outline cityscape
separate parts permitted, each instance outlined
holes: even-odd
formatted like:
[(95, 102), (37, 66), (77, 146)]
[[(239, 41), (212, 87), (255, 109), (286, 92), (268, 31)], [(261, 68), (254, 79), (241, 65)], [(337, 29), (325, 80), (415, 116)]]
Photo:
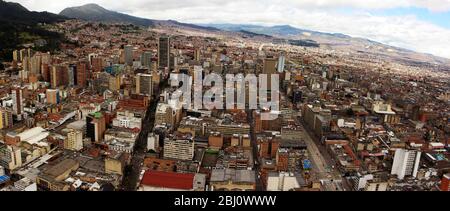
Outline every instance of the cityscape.
[[(288, 25), (270, 25), (223, 23), (194, 23), (177, 19), (164, 20), (148, 19), (106, 9), (108, 5), (92, 3), (63, 9), (59, 14), (32, 11), (15, 2), (0, 1), (0, 191), (291, 191), (450, 191), (450, 60), (442, 54), (436, 56), (349, 35), (308, 30)], [(38, 11), (46, 11), (44, 4)]]

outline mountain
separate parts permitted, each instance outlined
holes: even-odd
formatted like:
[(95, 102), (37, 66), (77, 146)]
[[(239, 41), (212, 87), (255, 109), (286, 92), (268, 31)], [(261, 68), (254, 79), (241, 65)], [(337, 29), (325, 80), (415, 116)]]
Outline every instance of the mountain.
[(120, 13), (113, 11), (108, 10), (96, 4), (87, 4), (82, 6), (77, 7), (73, 7), (67, 8), (60, 12), (59, 15), (67, 17), (72, 18), (90, 21), (109, 22), (130, 23), (135, 25), (148, 26), (153, 26), (155, 21), (148, 19), (140, 18)]
[(19, 24), (31, 25), (39, 23), (52, 23), (64, 20), (65, 18), (61, 16), (54, 14), (46, 12), (34, 12), (30, 11), (21, 5), (17, 3), (0, 0), (0, 21), (8, 22), (12, 23)]
[(213, 31), (218, 31), (220, 30), (212, 27), (207, 27), (191, 24), (185, 23), (181, 23), (177, 21), (171, 20), (157, 20), (141, 18), (117, 12), (105, 9), (99, 5), (95, 4), (87, 4), (82, 6), (66, 8), (58, 14), (70, 18), (79, 19), (89, 21), (105, 22), (114, 23), (127, 23), (135, 25), (150, 27), (162, 26), (171, 27), (186, 28), (191, 29)]
[(39, 50), (51, 51), (57, 48), (64, 37), (57, 33), (49, 31), (42, 27), (39, 23), (44, 23), (49, 24), (66, 20), (67, 18), (54, 14), (46, 12), (38, 12), (30, 11), (18, 3), (8, 2), (0, 0), (0, 61), (6, 60), (7, 61), (11, 60), (11, 51), (20, 47), (21, 44), (32, 43), (38, 40), (45, 40), (48, 44), (40, 47)]
[(217, 28), (226, 31), (241, 33), (242, 32), (260, 34), (274, 37), (280, 40), (284, 40), (289, 44), (308, 47), (319, 47), (331, 50), (340, 50), (354, 54), (360, 54), (375, 56), (386, 61), (390, 61), (401, 62), (410, 65), (419, 66), (442, 65), (446, 67), (450, 67), (450, 60), (448, 59), (428, 54), (415, 52), (410, 50), (384, 44), (364, 38), (353, 37), (339, 33), (326, 33), (296, 28), (289, 25), (265, 26), (246, 24), (200, 24), (200, 26)]

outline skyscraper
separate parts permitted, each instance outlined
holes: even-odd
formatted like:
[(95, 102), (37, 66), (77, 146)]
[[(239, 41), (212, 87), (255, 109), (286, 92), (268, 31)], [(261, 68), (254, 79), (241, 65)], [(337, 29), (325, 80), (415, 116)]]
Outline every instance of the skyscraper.
[(72, 129), (68, 132), (67, 137), (67, 138), (64, 142), (64, 148), (69, 150), (78, 151), (82, 149), (83, 147), (83, 135), (81, 131)]
[(0, 129), (9, 128), (13, 126), (13, 121), (12, 112), (9, 110), (5, 108), (0, 108)]
[(51, 86), (52, 88), (56, 88), (60, 86), (67, 86), (69, 83), (69, 75), (68, 66), (66, 65), (61, 64), (53, 66), (52, 67), (50, 76)]
[(283, 52), (279, 57), (278, 59), (277, 70), (280, 73), (284, 72), (286, 58)]
[(87, 131), (86, 136), (91, 139), (92, 142), (99, 142), (103, 140), (103, 137), (106, 130), (106, 126), (105, 117), (102, 113), (98, 112), (90, 114), (86, 117), (86, 129)]
[(195, 49), (194, 52), (194, 60), (196, 61), (200, 61), (201, 52), (200, 49)]
[(131, 65), (129, 66), (133, 65), (133, 46), (129, 45), (125, 45), (127, 46), (124, 46), (124, 50), (125, 64), (127, 65)]
[(76, 74), (76, 85), (79, 86), (84, 87), (87, 85), (88, 71), (88, 62), (86, 61), (81, 61), (77, 63)]
[(152, 75), (148, 74), (141, 74), (141, 73), (136, 75), (136, 93), (140, 94), (144, 94), (150, 96), (152, 95)]
[(158, 51), (158, 67), (162, 69), (171, 67), (170, 66), (170, 37), (166, 36), (163, 36), (159, 38)]
[(398, 179), (402, 179), (406, 176), (409, 176), (416, 177), (418, 172), (419, 164), (421, 156), (421, 152), (416, 150), (397, 149), (395, 153), (394, 160), (392, 167), (391, 174), (396, 175), (397, 175)]
[(152, 64), (152, 61), (151, 60), (153, 56), (152, 52), (149, 51), (145, 51), (141, 56), (141, 65), (144, 67), (146, 67), (150, 69)]
[(24, 111), (23, 100), (23, 93), (21, 88), (19, 87), (17, 87), (12, 89), (12, 93), (13, 109), (13, 114), (16, 115), (18, 120), (20, 120), (22, 119), (22, 115)]

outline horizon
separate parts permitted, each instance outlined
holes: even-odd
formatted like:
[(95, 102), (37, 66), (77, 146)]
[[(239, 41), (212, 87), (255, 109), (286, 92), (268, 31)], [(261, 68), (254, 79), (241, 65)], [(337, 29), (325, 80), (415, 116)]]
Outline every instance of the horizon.
[[(444, 17), (450, 18), (450, 0), (435, 0), (431, 2), (427, 2), (416, 0), (407, 0), (405, 4), (389, 0), (380, 1), (370, 0), (364, 3), (352, 0), (341, 0), (337, 1), (325, 0), (318, 2), (307, 0), (294, 1), (264, 0), (263, 4), (256, 0), (233, 1), (222, 2), (217, 0), (205, 2), (198, 0), (179, 1), (173, 0), (162, 2), (158, 0), (135, 0), (127, 1), (128, 5), (120, 2), (101, 0), (94, 1), (88, 0), (75, 1), (71, 0), (60, 1), (50, 0), (39, 1), (29, 0), (15, 0), (9, 2), (18, 2), (30, 10), (37, 11), (46, 11), (58, 14), (65, 8), (82, 6), (88, 4), (96, 4), (106, 9), (142, 18), (161, 20), (173, 20), (186, 23), (197, 24), (230, 24), (270, 26), (288, 25), (296, 28), (327, 33), (333, 33), (344, 34), (352, 37), (367, 39), (395, 47), (407, 49), (420, 53), (429, 54), (439, 57), (450, 59), (450, 50), (445, 46), (450, 46), (450, 23), (445, 22)], [(46, 9), (41, 5), (47, 5)]]

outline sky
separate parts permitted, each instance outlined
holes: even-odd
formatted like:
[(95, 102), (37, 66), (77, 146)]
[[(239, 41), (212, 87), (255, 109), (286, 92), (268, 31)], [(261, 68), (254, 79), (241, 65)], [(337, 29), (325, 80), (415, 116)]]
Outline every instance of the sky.
[(83, 5), (89, 3), (96, 3), (107, 9), (145, 18), (165, 20), (170, 19), (188, 23), (221, 23), (273, 25), (290, 25), (300, 28), (324, 32), (341, 33), (356, 37), (360, 37), (369, 39), (393, 46), (405, 48), (419, 52), (428, 53), (443, 57), (450, 58), (450, 0), (129, 0), (125, 1), (107, 0), (11, 0), (19, 3), (31, 10), (58, 13), (66, 7)]

